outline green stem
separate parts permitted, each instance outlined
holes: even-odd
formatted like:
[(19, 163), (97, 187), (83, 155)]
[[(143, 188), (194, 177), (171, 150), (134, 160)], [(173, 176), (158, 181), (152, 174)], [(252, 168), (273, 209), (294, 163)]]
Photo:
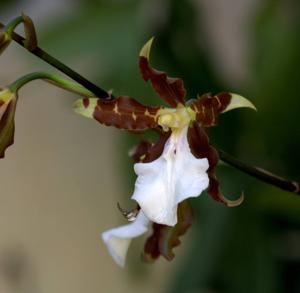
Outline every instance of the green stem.
[(34, 72), (21, 77), (14, 82), (10, 85), (8, 86), (9, 88), (12, 92), (16, 92), (22, 88), (25, 85), (30, 82), (34, 80), (41, 79), (49, 82), (59, 87), (69, 91), (74, 92), (85, 97), (95, 97), (91, 92), (82, 86), (77, 83), (72, 82), (64, 79), (57, 75), (52, 74), (45, 72)]
[(21, 16), (18, 17), (9, 22), (5, 27), (5, 31), (8, 35), (12, 36), (13, 33), (15, 29), (19, 24), (23, 22), (23, 17)]
[[(40, 48), (36, 46), (36, 48), (29, 52), (33, 54), (39, 58), (43, 60), (55, 68), (59, 70), (80, 84), (94, 94), (96, 97), (108, 100), (113, 98), (113, 96), (108, 93), (108, 92), (96, 85), (91, 82), (84, 77), (73, 70)], [(21, 36), (16, 33), (13, 32), (12, 35), (13, 40), (23, 47), (25, 47), (24, 43), (25, 39)], [(1, 22), (0, 24), (0, 29), (5, 27)]]

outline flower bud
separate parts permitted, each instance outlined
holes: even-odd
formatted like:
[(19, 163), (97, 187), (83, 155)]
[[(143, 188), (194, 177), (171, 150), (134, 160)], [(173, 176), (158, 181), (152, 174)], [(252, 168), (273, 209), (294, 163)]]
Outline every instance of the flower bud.
[(32, 19), (28, 16), (23, 13), (22, 14), (23, 22), (24, 26), (25, 38), (24, 45), (27, 50), (32, 51), (37, 47), (37, 37), (34, 25)]
[(9, 146), (13, 144), (14, 140), (14, 120), (15, 112), (17, 101), (17, 97), (16, 93), (7, 88), (0, 88), (0, 158), (4, 158), (5, 151)]
[(5, 32), (4, 31), (0, 31), (0, 55), (2, 54), (4, 50), (8, 47), (11, 41), (11, 37)]

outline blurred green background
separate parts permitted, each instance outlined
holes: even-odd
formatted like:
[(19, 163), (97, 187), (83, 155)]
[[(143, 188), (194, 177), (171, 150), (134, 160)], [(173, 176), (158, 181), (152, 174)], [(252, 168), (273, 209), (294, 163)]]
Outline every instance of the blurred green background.
[[(223, 191), (233, 198), (243, 190), (246, 196), (244, 204), (236, 208), (227, 208), (215, 202), (207, 195), (191, 200), (195, 216), (194, 225), (182, 239), (182, 246), (175, 250), (177, 257), (172, 263), (162, 260), (152, 266), (139, 262), (143, 241), (136, 240), (130, 249), (127, 269), (121, 271), (110, 259), (99, 239), (99, 232), (124, 222), (115, 207), (117, 200), (129, 208), (132, 204), (129, 200), (135, 178), (127, 151), (140, 137), (118, 130), (106, 128), (72, 113), (71, 106), (75, 97), (38, 82), (24, 89), (17, 111), (16, 143), (7, 153), (6, 159), (1, 162), (0, 175), (3, 180), (0, 210), (2, 238), (0, 242), (0, 292), (74, 292), (188, 292), (300, 292), (300, 199), (293, 195), (264, 184), (225, 165), (219, 165), (218, 172)], [(37, 28), (40, 46), (105, 89), (113, 89), (115, 94), (131, 95), (139, 100), (152, 105), (161, 103), (148, 84), (143, 82), (138, 72), (137, 59), (140, 48), (152, 35), (156, 36), (152, 54), (152, 65), (184, 79), (189, 98), (193, 98), (199, 93), (226, 91), (239, 93), (253, 101), (258, 109), (257, 113), (246, 110), (234, 111), (222, 116), (218, 127), (210, 130), (211, 142), (245, 162), (262, 167), (296, 181), (300, 182), (299, 161), (300, 128), (297, 119), (300, 108), (298, 88), (300, 81), (300, 2), (296, 0), (200, 0), (82, 1), (78, 0), (58, 1), (0, 1), (0, 21), (6, 22), (23, 11), (33, 18)], [(8, 83), (25, 73), (41, 69), (55, 71), (17, 46), (13, 45), (0, 59), (0, 72), (1, 84)]]

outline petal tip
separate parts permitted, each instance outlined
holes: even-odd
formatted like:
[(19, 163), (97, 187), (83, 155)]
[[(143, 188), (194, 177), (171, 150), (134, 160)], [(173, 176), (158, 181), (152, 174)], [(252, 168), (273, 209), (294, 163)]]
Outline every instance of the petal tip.
[(85, 98), (83, 99), (79, 99), (75, 101), (73, 105), (73, 109), (75, 113), (79, 114), (88, 118), (93, 118), (93, 114), (95, 109), (97, 105), (97, 98)]
[(75, 112), (75, 113), (83, 115), (84, 109), (83, 103), (82, 99), (80, 99), (76, 100), (73, 104), (73, 108)]
[(106, 246), (110, 255), (115, 262), (119, 267), (124, 268), (125, 266), (125, 260), (127, 252), (127, 249), (125, 249), (125, 253), (121, 251), (122, 252), (118, 251), (117, 242), (112, 240), (111, 230), (106, 231), (101, 233), (101, 238), (104, 243)]
[(224, 113), (234, 109), (241, 108), (249, 108), (253, 110), (257, 111), (257, 109), (253, 103), (249, 100), (237, 94), (231, 93), (230, 92), (231, 98), (229, 105), (221, 112)]
[(228, 207), (236, 207), (242, 204), (245, 198), (244, 193), (245, 192), (242, 192), (239, 198), (235, 200), (230, 200), (226, 198), (223, 195), (223, 198), (222, 198), (225, 203)]
[(145, 59), (149, 60), (150, 54), (151, 49), (154, 38), (153, 36), (150, 40), (148, 40), (142, 48), (139, 55), (141, 57), (147, 58)]

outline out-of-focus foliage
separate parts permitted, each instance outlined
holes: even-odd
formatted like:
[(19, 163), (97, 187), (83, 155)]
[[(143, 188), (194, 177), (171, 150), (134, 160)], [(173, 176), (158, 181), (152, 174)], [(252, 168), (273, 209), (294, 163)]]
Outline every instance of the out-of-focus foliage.
[(1, 0), (0, 5), (1, 3), (1, 8), (4, 9), (8, 6), (10, 6), (17, 3), (18, 2), (20, 2), (20, 0)]

